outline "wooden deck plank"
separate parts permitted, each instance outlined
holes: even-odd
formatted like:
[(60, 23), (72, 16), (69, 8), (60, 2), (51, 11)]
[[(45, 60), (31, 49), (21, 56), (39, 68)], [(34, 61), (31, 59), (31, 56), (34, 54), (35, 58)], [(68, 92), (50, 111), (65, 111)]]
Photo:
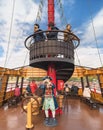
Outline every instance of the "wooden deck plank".
[[(103, 130), (103, 107), (100, 107), (99, 110), (92, 110), (85, 104), (79, 101), (79, 98), (78, 100), (74, 99), (69, 99), (68, 102), (68, 113), (66, 109), (66, 107), (62, 115), (56, 117), (58, 121), (58, 126), (54, 127), (47, 127), (43, 125), (44, 116), (39, 116), (33, 117), (33, 123), (35, 127), (34, 126), (33, 130), (67, 130)], [(0, 108), (0, 130), (25, 130), (26, 120), (26, 113), (22, 113), (21, 107), (20, 106), (16, 108), (12, 108), (4, 110), (3, 108)]]

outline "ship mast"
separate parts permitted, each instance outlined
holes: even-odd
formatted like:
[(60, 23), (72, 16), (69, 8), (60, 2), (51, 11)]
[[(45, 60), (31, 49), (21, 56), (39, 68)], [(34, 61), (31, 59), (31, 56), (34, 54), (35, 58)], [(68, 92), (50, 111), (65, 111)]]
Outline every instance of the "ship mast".
[[(48, 26), (50, 22), (55, 23), (54, 20), (55, 22), (54, 9), (54, 0), (48, 0)], [(52, 77), (52, 81), (56, 86), (56, 72), (55, 65), (52, 63), (48, 65), (48, 70), (47, 74)], [(49, 30), (49, 25), (48, 28)]]
[(53, 24), (55, 20), (54, 11), (54, 0), (48, 0), (48, 25), (51, 21)]

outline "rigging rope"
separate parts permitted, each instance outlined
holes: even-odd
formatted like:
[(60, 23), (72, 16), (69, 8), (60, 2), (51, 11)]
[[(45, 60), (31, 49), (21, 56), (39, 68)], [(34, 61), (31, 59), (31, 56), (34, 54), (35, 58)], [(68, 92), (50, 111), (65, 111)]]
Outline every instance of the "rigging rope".
[[(26, 30), (22, 29), (21, 32), (17, 33), (19, 34), (16, 39), (15, 43), (17, 43), (18, 39), (19, 39), (19, 35), (22, 34), (24, 34), (22, 33)], [(7, 62), (9, 62), (10, 56), (11, 58), (12, 51), (11, 49), (11, 51), (8, 58)], [(26, 21), (27, 15), (24, 17), (24, 23)], [(11, 47), (14, 48), (14, 47), (15, 46)], [(28, 50), (27, 49), (27, 51), (28, 51)], [(25, 60), (25, 62), (26, 62), (26, 61)]]
[(94, 23), (92, 15), (92, 12), (90, 7), (90, 3), (89, 2), (91, 1), (88, 0), (88, 3), (89, 7), (88, 5), (89, 8), (91, 21), (92, 26), (93, 30), (94, 36), (95, 41), (98, 54), (101, 65), (102, 66), (103, 66), (102, 59), (101, 61), (101, 56), (99, 50), (98, 44), (96, 36), (96, 32), (94, 27)]
[(57, 3), (56, 3), (59, 7), (60, 18), (62, 21), (61, 20), (63, 27), (64, 29), (64, 25), (67, 25), (67, 20), (64, 14), (64, 8), (63, 10), (62, 0), (56, 0)]
[[(61, 21), (64, 21), (64, 23), (62, 22), (63, 25), (67, 25), (67, 20), (63, 12), (64, 12), (62, 2), (61, 0), (56, 0), (57, 4), (57, 6), (58, 4), (60, 8), (59, 12), (63, 11), (62, 12), (61, 15), (61, 19), (64, 19)], [(80, 60), (76, 50), (75, 48), (75, 51), (79, 65), (81, 66)]]
[[(39, 13), (42, 12), (43, 0), (41, 0), (39, 6), (37, 16), (35, 21), (39, 21), (38, 17), (39, 18), (40, 18), (41, 21), (41, 16), (38, 15), (43, 13)], [(24, 62), (22, 67), (25, 66), (26, 61), (28, 52), (28, 49), (25, 57)], [(19, 38), (20, 37), (17, 37), (16, 42), (17, 44), (17, 42)], [(10, 57), (12, 53), (11, 52), (8, 59), (8, 61)], [(26, 17), (27, 17), (27, 14), (24, 20), (25, 22)], [(23, 29), (22, 34), (24, 31)], [(39, 10), (40, 8), (40, 12)], [(20, 33), (19, 32), (19, 34), (20, 34)]]
[[(96, 46), (98, 53), (98, 54), (100, 61), (100, 62), (103, 67), (102, 59), (101, 61), (101, 56), (99, 50), (98, 44), (96, 36), (96, 34), (95, 30), (92, 16), (90, 8), (89, 11), (90, 9), (91, 21), (93, 29), (94, 36), (95, 38)], [(67, 21), (65, 16), (64, 18), (63, 8), (61, 0), (56, 0), (57, 4), (57, 6), (58, 4), (60, 8), (59, 12), (63, 11), (62, 12), (60, 15), (61, 15), (61, 19), (63, 19), (62, 23), (62, 25), (64, 20), (67, 25)], [(79, 64), (81, 64), (77, 53), (76, 50), (75, 50), (78, 61)], [(88, 1), (89, 1), (90, 0), (88, 0)]]
[(10, 28), (9, 36), (7, 48), (6, 56), (4, 64), (4, 69), (6, 66), (7, 61), (9, 50), (10, 42), (11, 38), (12, 26), (14, 13), (15, 4), (15, 0), (13, 2), (13, 6), (11, 19)]
[[(39, 23), (39, 21), (41, 21), (42, 12), (44, 4), (44, 0), (40, 0), (40, 2), (37, 14), (36, 19), (34, 22), (35, 24), (35, 22)], [(27, 51), (24, 61), (23, 65), (24, 67), (27, 59), (28, 51), (28, 50)], [(23, 68), (23, 67), (22, 66), (22, 68)]]
[[(40, 2), (37, 14), (36, 19), (34, 22), (35, 24), (35, 22), (38, 23), (41, 21), (42, 12), (44, 4), (44, 1), (43, 3), (44, 0), (40, 0)], [(29, 54), (28, 49), (24, 60), (23, 66), (21, 68), (22, 70), (25, 66), (25, 65), (27, 58), (28, 52)]]
[(44, 0), (40, 0), (40, 2), (37, 14), (35, 22), (38, 23), (41, 21), (42, 13), (43, 12)]
[[(41, 22), (42, 10), (44, 8), (42, 8), (44, 4), (43, 3), (44, 0), (41, 0), (39, 6), (37, 16), (36, 17), (36, 21), (35, 19), (34, 24), (35, 22), (39, 23), (40, 20)], [(24, 60), (24, 62), (22, 68), (22, 70), (25, 65), (27, 59), (28, 51), (28, 49)]]
[(77, 52), (75, 48), (75, 53), (77, 57), (77, 59), (79, 66), (82, 66), (80, 60)]
[(24, 67), (27, 59), (28, 52), (29, 54), (28, 50), (27, 50), (24, 61), (23, 65)]
[[(18, 42), (19, 38), (19, 35), (22, 35), (24, 31), (22, 28), (21, 32), (19, 32), (15, 40), (15, 44), (11, 47), (13, 48), (9, 54), (7, 61), (8, 64), (10, 57), (11, 59), (12, 52), (14, 48), (14, 45)], [(24, 23), (26, 18), (27, 16), (27, 14), (24, 19)]]
[(9, 51), (10, 42), (11, 38), (12, 26), (14, 13), (15, 4), (15, 0), (13, 2), (12, 13), (11, 17), (10, 28), (8, 41), (7, 48), (6, 55), (4, 63), (4, 70), (3, 71), (0, 79), (2, 79), (6, 70), (6, 65)]

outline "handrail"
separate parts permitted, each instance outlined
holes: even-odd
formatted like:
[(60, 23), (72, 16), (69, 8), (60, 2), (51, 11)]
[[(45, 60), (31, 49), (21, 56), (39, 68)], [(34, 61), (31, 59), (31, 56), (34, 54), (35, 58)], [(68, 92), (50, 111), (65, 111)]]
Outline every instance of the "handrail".
[[(62, 34), (66, 33), (71, 36), (72, 36), (76, 39), (77, 43), (78, 44), (74, 44), (74, 49), (75, 49), (79, 46), (80, 42), (80, 39), (74, 34), (70, 32), (63, 31), (59, 30), (54, 30), (50, 31), (52, 30), (48, 30), (46, 31), (40, 31), (31, 35), (26, 38), (24, 42), (25, 46), (28, 50), (30, 50), (30, 46), (32, 43), (31, 44), (32, 40), (32, 38), (31, 40), (29, 39), (34, 37), (36, 35), (42, 33), (46, 35), (47, 32), (53, 32), (62, 33)], [(60, 38), (54, 39), (51, 39), (53, 40), (60, 40), (65, 42), (64, 39), (63, 35), (58, 34), (57, 36), (59, 37), (60, 35)], [(29, 47), (27, 44), (28, 40), (29, 40), (31, 41), (29, 43)], [(46, 39), (44, 41), (46, 40), (51, 40), (50, 37), (49, 39), (46, 37)], [(70, 39), (71, 40), (66, 42), (74, 41), (73, 39)], [(63, 38), (62, 39), (62, 37), (63, 37)]]

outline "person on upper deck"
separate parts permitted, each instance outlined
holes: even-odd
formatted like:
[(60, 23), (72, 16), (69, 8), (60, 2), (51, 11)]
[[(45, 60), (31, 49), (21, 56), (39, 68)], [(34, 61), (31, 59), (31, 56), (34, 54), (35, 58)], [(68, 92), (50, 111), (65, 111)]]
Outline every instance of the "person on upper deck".
[[(76, 37), (74, 37), (73, 35), (69, 34), (68, 33), (72, 33), (73, 34), (73, 32), (71, 31), (71, 25), (69, 24), (66, 25), (66, 29), (64, 30), (65, 32), (64, 32), (64, 40), (65, 42), (71, 41), (71, 40), (77, 40), (78, 41), (79, 39), (76, 38)], [(66, 33), (67, 32), (67, 33)]]
[(46, 34), (48, 39), (51, 40), (56, 40), (57, 38), (58, 32), (56, 32), (54, 31), (59, 30), (56, 26), (55, 27), (53, 22), (50, 22), (49, 25), (49, 29), (50, 27), (51, 32), (47, 32)]
[[(42, 40), (45, 40), (45, 35), (43, 34), (43, 32), (40, 31), (43, 31), (40, 28), (39, 24), (34, 24), (34, 36), (33, 37), (35, 41), (35, 42), (42, 41)], [(40, 32), (41, 32), (41, 33)], [(36, 34), (37, 33), (37, 34)]]

